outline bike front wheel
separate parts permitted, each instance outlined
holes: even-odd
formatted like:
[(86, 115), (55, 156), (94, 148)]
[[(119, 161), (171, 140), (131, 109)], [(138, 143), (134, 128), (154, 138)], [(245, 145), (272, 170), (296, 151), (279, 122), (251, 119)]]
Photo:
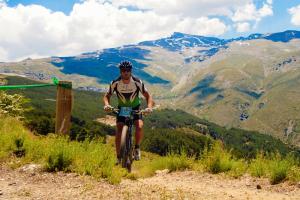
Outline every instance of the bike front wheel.
[(126, 125), (124, 125), (122, 130), (121, 137), (120, 146), (121, 162), (123, 168), (127, 168), (128, 154), (127, 155), (126, 141), (128, 129), (128, 126)]

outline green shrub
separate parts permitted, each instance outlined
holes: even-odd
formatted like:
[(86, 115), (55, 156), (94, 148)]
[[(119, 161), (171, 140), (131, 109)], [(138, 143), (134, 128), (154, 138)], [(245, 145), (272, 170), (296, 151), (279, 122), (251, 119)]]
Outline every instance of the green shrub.
[(25, 104), (29, 102), (29, 100), (24, 98), (24, 96), (17, 94), (10, 95), (2, 91), (0, 91), (0, 114), (11, 115), (9, 116), (18, 117), (22, 117), (24, 113), (26, 110), (24, 107)]
[(272, 161), (271, 159), (269, 163), (270, 171), (270, 180), (271, 184), (277, 184), (283, 181), (287, 178), (288, 173), (290, 169), (293, 165), (293, 158), (290, 157), (282, 158), (282, 156), (278, 153), (274, 155)]
[(184, 153), (183, 153), (180, 155), (171, 153), (165, 157), (162, 157), (156, 160), (154, 160), (152, 164), (151, 163), (153, 169), (156, 170), (169, 169), (171, 173), (173, 171), (178, 171), (191, 168), (191, 158), (188, 158), (186, 154)]
[(241, 177), (243, 175), (247, 172), (248, 167), (247, 163), (243, 160), (233, 160), (232, 162), (232, 166), (230, 172), (229, 170), (229, 175), (235, 178)]
[(46, 169), (51, 172), (54, 171), (66, 171), (70, 170), (67, 168), (71, 165), (72, 161), (70, 157), (65, 153), (62, 151), (60, 151), (53, 154), (49, 155), (47, 163), (47, 165)]
[(15, 148), (13, 152), (17, 157), (20, 157), (25, 156), (25, 150), (23, 145), (24, 143), (25, 138), (23, 137), (16, 137), (15, 139), (14, 137)]
[(205, 151), (204, 150), (203, 158), (202, 156), (201, 162), (206, 170), (214, 174), (220, 173), (222, 172), (226, 172), (231, 170), (233, 166), (234, 160), (231, 153), (224, 149), (221, 143), (220, 142), (216, 142), (209, 151), (207, 147)]
[(48, 156), (47, 157), (46, 170), (51, 172), (56, 171), (68, 171), (71, 169), (69, 168), (72, 163), (72, 156), (68, 150), (68, 145), (66, 141), (58, 139), (57, 143), (55, 144), (53, 144), (53, 148), (50, 151)]
[(249, 168), (250, 174), (255, 177), (262, 177), (266, 176), (266, 175), (268, 168), (268, 161), (265, 157), (261, 151), (260, 153), (258, 153), (255, 159), (251, 160), (251, 162)]
[(38, 139), (30, 138), (25, 139), (24, 144), (24, 148), (26, 152), (24, 159), (25, 162), (30, 162), (41, 163), (45, 162), (47, 155), (49, 155), (48, 150), (48, 145), (52, 145), (50, 140), (42, 137)]
[(188, 157), (184, 151), (183, 151), (181, 155), (177, 154), (171, 153), (166, 156), (161, 157), (155, 156), (150, 160), (142, 160), (136, 163), (134, 163), (134, 165), (138, 165), (141, 167), (138, 167), (140, 176), (143, 177), (154, 175), (157, 170), (161, 170), (168, 169), (169, 171), (170, 172), (175, 171), (179, 171), (187, 169), (192, 169), (192, 165), (194, 160), (194, 158)]
[(188, 156), (194, 156), (199, 157), (203, 151), (206, 145), (212, 143), (212, 141), (210, 138), (200, 134), (201, 133), (192, 133), (196, 131), (190, 131), (190, 132), (178, 129), (174, 130), (170, 129), (156, 129), (152, 130), (145, 130), (146, 133), (142, 145), (143, 150), (158, 154), (162, 156), (166, 156), (168, 154), (172, 153), (181, 154), (181, 151), (185, 151)]

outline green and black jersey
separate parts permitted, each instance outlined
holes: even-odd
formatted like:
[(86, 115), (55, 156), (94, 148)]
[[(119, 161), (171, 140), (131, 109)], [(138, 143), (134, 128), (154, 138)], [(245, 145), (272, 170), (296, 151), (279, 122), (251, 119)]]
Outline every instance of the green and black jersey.
[(120, 77), (110, 83), (108, 94), (111, 95), (115, 92), (117, 94), (118, 100), (118, 106), (123, 107), (130, 107), (134, 108), (140, 105), (141, 101), (139, 96), (139, 92), (144, 93), (147, 91), (145, 87), (143, 82), (139, 79), (133, 76), (132, 76), (129, 83), (127, 84), (123, 83), (122, 79)]

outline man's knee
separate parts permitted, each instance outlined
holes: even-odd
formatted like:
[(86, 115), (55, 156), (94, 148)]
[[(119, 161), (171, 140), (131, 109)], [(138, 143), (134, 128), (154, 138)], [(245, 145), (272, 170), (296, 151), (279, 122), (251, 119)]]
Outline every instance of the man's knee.
[(120, 122), (119, 123), (118, 121), (116, 130), (117, 134), (118, 134), (122, 132), (122, 129), (124, 125), (124, 123)]
[(142, 129), (143, 127), (143, 121), (141, 120), (137, 120), (135, 121), (136, 129)]

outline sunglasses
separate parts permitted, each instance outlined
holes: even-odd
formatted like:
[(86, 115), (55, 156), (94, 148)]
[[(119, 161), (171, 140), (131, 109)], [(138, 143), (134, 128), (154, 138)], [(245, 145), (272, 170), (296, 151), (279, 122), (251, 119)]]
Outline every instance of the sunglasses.
[(124, 69), (126, 70), (121, 70), (122, 73), (129, 72), (131, 72), (131, 70), (128, 70)]

